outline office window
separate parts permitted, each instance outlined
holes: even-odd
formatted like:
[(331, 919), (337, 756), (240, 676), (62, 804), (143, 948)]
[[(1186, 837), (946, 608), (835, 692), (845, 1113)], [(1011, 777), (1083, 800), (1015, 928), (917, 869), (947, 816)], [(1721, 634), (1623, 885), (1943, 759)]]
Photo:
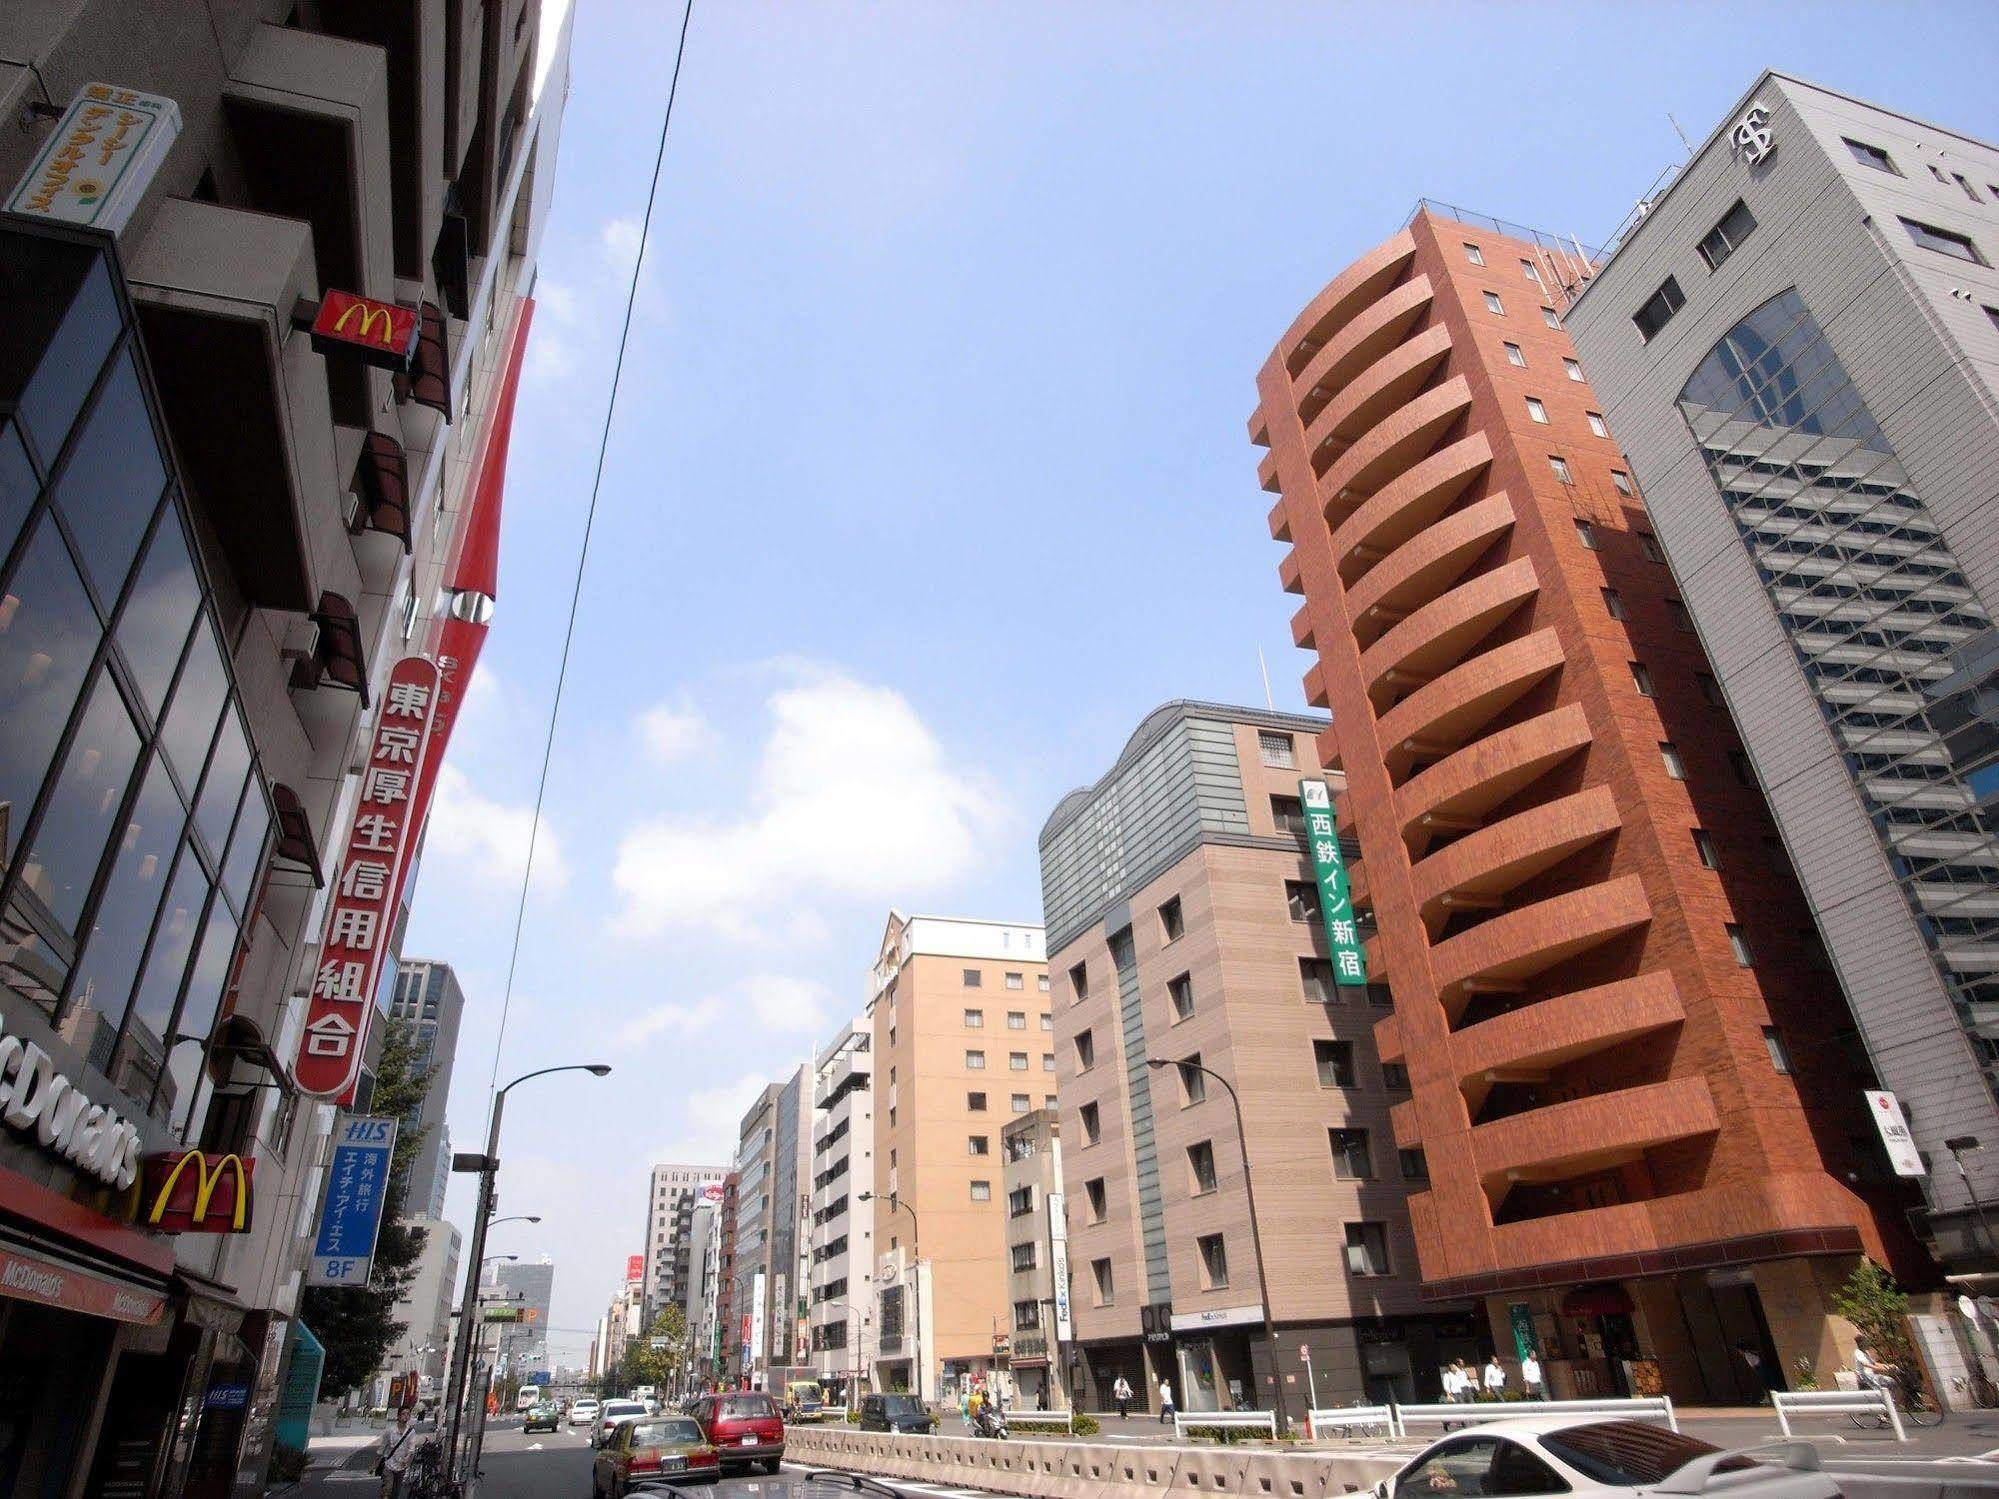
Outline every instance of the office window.
[(1884, 149), (1848, 138), (1843, 138), (1843, 142), (1856, 161), (1874, 169), (1896, 175), (1902, 175), (1890, 156)]
[(968, 1156), (985, 1156), (989, 1154), (990, 1137), (983, 1135), (972, 1135), (967, 1137)]
[(1179, 1063), (1177, 1068), (1183, 1092), (1183, 1103), (1188, 1106), (1205, 1101), (1205, 1074), (1199, 1067), (1200, 1058), (1198, 1052)]
[(1210, 1141), (1200, 1141), (1188, 1147), (1186, 1152), (1193, 1193), (1198, 1196), (1217, 1190), (1218, 1181), (1212, 1145)]
[(1314, 1039), (1313, 1046), (1319, 1083), (1322, 1088), (1350, 1088), (1355, 1086), (1355, 1077), (1352, 1042), (1343, 1040)]
[(1194, 1012), (1194, 1002), (1190, 974), (1181, 974), (1168, 982), (1168, 993), (1176, 1021), (1188, 1019)]
[(1079, 1118), (1083, 1136), (1083, 1144), (1088, 1145), (1097, 1143), (1101, 1136), (1100, 1106), (1094, 1102), (1083, 1104), (1079, 1111)]
[(1086, 964), (1079, 962), (1069, 969), (1069, 978), (1074, 998), (1079, 1001), (1088, 995), (1088, 978)]
[(1091, 1261), (1096, 1304), (1107, 1305), (1112, 1303), (1114, 1288), (1111, 1262), (1107, 1257)]
[(1104, 1178), (1098, 1177), (1085, 1181), (1086, 1200), (1090, 1223), (1100, 1223), (1105, 1219), (1107, 1212), (1107, 1198)]
[(1665, 601), (1668, 613), (1677, 629), (1692, 633), (1693, 625), (1691, 617), (1683, 602), (1679, 598), (1669, 598)]
[(1952, 177), (1967, 198), (1976, 203), (1982, 201), (1975, 189), (1963, 174), (1952, 172)]
[(1345, 1224), (1347, 1267), (1350, 1275), (1372, 1277), (1385, 1276), (1391, 1273), (1388, 1252), (1386, 1225), (1375, 1220)]
[(1537, 285), (1542, 284), (1537, 268), (1531, 261), (1523, 258), (1519, 262), (1525, 279)]
[[(1011, 1268), (1015, 1271), (1028, 1271), (1037, 1267), (1036, 1244), (1032, 1241), (1011, 1245)], [(1020, 1309), (1024, 1307), (1031, 1309), (1037, 1307), (1034, 1301), (1016, 1303), (1016, 1319), (1017, 1325), (1033, 1326), (1032, 1322), (1020, 1323)]]
[(1632, 661), (1628, 663), (1635, 686), (1640, 695), (1648, 698), (1655, 697), (1653, 682), (1648, 670), (1642, 662)]
[(982, 971), (977, 969), (965, 969), (962, 973), (963, 987), (982, 987)]
[(1723, 706), (1723, 700), (1717, 681), (1711, 674), (1704, 672), (1696, 672), (1695, 677), (1697, 688), (1704, 701), (1716, 707)]
[(1613, 486), (1620, 495), (1630, 497), (1634, 495), (1635, 491), (1627, 473), (1619, 470), (1612, 470), (1611, 475)]
[(1336, 1128), (1328, 1130), (1335, 1169), (1335, 1178), (1341, 1180), (1368, 1180), (1374, 1178), (1368, 1130), (1355, 1128)]
[(1052, 1031), (1053, 1025), (1051, 1014), (1043, 1013), (1038, 1016), (1040, 1030), (1044, 1032)]
[(975, 1008), (968, 1008), (963, 1011), (963, 1025), (968, 1028), (983, 1028), (983, 1011)]
[[(1552, 472), (1557, 481), (1564, 485), (1572, 485), (1574, 481), (1572, 473), (1564, 458), (1557, 455), (1550, 455), (1549, 460)], [(1586, 523), (1578, 522), (1579, 528), (1586, 526)]]
[(1613, 619), (1624, 620), (1627, 616), (1621, 595), (1618, 590), (1606, 587), (1600, 591), (1607, 614)]
[(1541, 309), (1545, 324), (1551, 328), (1560, 328), (1561, 324), (1560, 319), (1555, 309), (1551, 306), (1544, 305)]
[(1725, 926), (1729, 942), (1735, 958), (1739, 965), (1745, 967), (1753, 966), (1753, 954), (1744, 929), (1738, 924), (1730, 923)]
[(1659, 333), (1670, 319), (1686, 302), (1675, 278), (1669, 276), (1633, 315), (1633, 320), (1645, 341), (1649, 341)]
[(1508, 361), (1513, 366), (1524, 368), (1528, 365), (1523, 352), (1518, 344), (1507, 342), (1502, 345)]
[(1029, 1070), (1029, 1062), (1027, 1053), (1011, 1052), (1009, 1056), (1009, 1069), (1016, 1072)]
[(1485, 263), (1480, 247), (1474, 243), (1464, 242), (1463, 246), (1467, 260), (1474, 265), (1484, 265)]
[(965, 1066), (969, 1070), (983, 1070), (985, 1066), (985, 1053), (981, 1050), (967, 1050), (964, 1055)]
[(1900, 221), (1914, 243), (1920, 247), (1974, 264), (1985, 264), (1984, 260), (1969, 237), (1956, 232), (1903, 217)]
[(1549, 420), (1544, 404), (1539, 398), (1527, 397), (1526, 402), (1527, 411), (1532, 421), (1539, 424), (1548, 424)]
[(1030, 1184), (1017, 1187), (1008, 1194), (1008, 1204), (1009, 1216), (1016, 1219), (1031, 1214), (1035, 1209), (1035, 1189)]
[(1176, 940), (1184, 933), (1184, 923), (1180, 898), (1176, 896), (1159, 906), (1158, 913), (1163, 940), (1168, 943)]
[(979, 1091), (967, 1092), (967, 1110), (973, 1112), (981, 1112), (987, 1109), (987, 1094)]
[(1295, 796), (1273, 795), (1269, 798), (1274, 826), (1279, 835), (1288, 834), (1302, 836), (1306, 830), (1301, 801)]
[(1007, 1029), (1015, 1031), (1023, 1031), (1027, 1029), (1025, 1012), (1017, 1012), (1009, 1011), (1007, 1015)]
[(1089, 1030), (1083, 1030), (1073, 1040), (1080, 1070), (1087, 1070), (1094, 1065), (1094, 1042), (1093, 1033)]
[(1012, 1114), (1023, 1114), (1030, 1111), (1032, 1106), (1030, 1095), (1023, 1093), (1016, 1093), (1011, 1095), (1010, 1105)]
[(1718, 856), (1711, 838), (1703, 829), (1695, 828), (1692, 832), (1692, 840), (1701, 865), (1709, 870), (1719, 870)]
[(1607, 425), (1602, 415), (1593, 411), (1586, 413), (1586, 418), (1593, 435), (1603, 438), (1608, 437)]
[(1296, 763), (1294, 742), (1291, 735), (1262, 729), (1258, 736), (1260, 758), (1263, 765), (1272, 768), (1295, 768)]
[(1317, 886), (1311, 882), (1286, 880), (1285, 885), (1285, 895), (1291, 919), (1298, 922), (1308, 922), (1318, 919), (1320, 910)]
[(1310, 1003), (1333, 1003), (1338, 999), (1332, 965), (1329, 960), (1316, 957), (1300, 957), (1299, 962), (1301, 985), (1305, 1000)]
[(1383, 1063), (1381, 1069), (1384, 1086), (1392, 1091), (1408, 1092), (1410, 1087), (1406, 1065), (1401, 1063)]
[(1764, 1026), (1761, 1031), (1773, 1069), (1780, 1074), (1789, 1075), (1792, 1071), (1792, 1066), (1787, 1047), (1778, 1029), (1773, 1026)]
[(1565, 357), (1563, 361), (1565, 372), (1571, 381), (1581, 383), (1585, 380), (1579, 361), (1571, 357)]
[(1044, 1053), (1041, 1058), (1042, 1071), (1046, 1072), (1053, 1072), (1055, 1069), (1054, 1057), (1052, 1053)]
[(1638, 538), (1642, 553), (1648, 561), (1662, 564), (1665, 560), (1662, 548), (1653, 533), (1639, 531), (1634, 533)]
[(1024, 974), (1017, 972), (1007, 972), (1004, 977), (1006, 989), (1017, 991), (1024, 989)]
[(1370, 982), (1366, 986), (1366, 997), (1370, 1006), (1386, 1009), (1392, 1008), (1392, 994), (1390, 986), (1385, 983)]
[(1756, 221), (1742, 200), (1738, 200), (1699, 243), (1698, 252), (1711, 271), (1716, 270), (1741, 244), (1756, 227)]
[(1228, 1284), (1228, 1268), (1223, 1234), (1214, 1234), (1198, 1237), (1196, 1242), (1201, 1261), (1204, 1288), (1209, 1289), (1225, 1288)]
[(1049, 976), (1045, 973), (1037, 975), (1037, 988), (1039, 992), (1046, 993), (1050, 992), (1051, 985)]
[(1504, 315), (1504, 306), (1498, 293), (1488, 290), (1483, 293), (1484, 302), (1488, 311), (1497, 315)]
[(1669, 742), (1659, 742), (1659, 748), (1664, 766), (1669, 777), (1677, 781), (1682, 781), (1686, 779), (1684, 764), (1675, 745)]
[(1428, 1181), (1427, 1161), (1424, 1151), (1419, 1147), (1401, 1149), (1398, 1153), (1400, 1173), (1403, 1180), (1410, 1182), (1424, 1182)]
[(974, 1202), (991, 1202), (991, 1184), (989, 1180), (972, 1180), (970, 1184), (970, 1200)]

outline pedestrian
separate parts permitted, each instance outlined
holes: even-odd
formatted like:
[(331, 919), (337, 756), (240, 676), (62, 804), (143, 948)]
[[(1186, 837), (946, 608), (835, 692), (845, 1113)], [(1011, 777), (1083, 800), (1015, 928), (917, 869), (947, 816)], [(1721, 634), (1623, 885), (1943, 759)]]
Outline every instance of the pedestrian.
[(1129, 1419), (1130, 1403), (1133, 1397), (1132, 1387), (1121, 1373), (1116, 1380), (1113, 1389), (1113, 1396), (1120, 1419)]
[(964, 1430), (968, 1436), (972, 1434), (972, 1400), (971, 1389), (969, 1385), (961, 1389), (959, 1400), (959, 1408)]
[(396, 1427), (383, 1435), (381, 1453), (374, 1468), (380, 1477), (383, 1499), (400, 1499), (406, 1472), (414, 1450), (416, 1435), (413, 1424), (413, 1410), (407, 1406), (400, 1406), (396, 1415)]
[(1483, 1381), (1486, 1398), (1493, 1400), (1500, 1400), (1504, 1398), (1507, 1376), (1495, 1353), (1489, 1357), (1484, 1369)]
[(1539, 1401), (1547, 1399), (1540, 1362), (1535, 1349), (1530, 1346), (1522, 1359), (1521, 1370), (1526, 1399)]
[(1176, 1412), (1172, 1387), (1169, 1381), (1162, 1379), (1158, 1388), (1160, 1407), (1160, 1424), (1167, 1424), (1173, 1421)]

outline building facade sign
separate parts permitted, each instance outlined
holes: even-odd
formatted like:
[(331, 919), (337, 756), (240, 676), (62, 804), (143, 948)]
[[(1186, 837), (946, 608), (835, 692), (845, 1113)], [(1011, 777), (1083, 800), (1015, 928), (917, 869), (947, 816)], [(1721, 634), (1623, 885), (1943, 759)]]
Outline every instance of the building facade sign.
[(1062, 1342), (1074, 1341), (1070, 1299), (1068, 1251), (1066, 1227), (1066, 1195), (1060, 1192), (1046, 1193), (1050, 1250), (1049, 1260), (1056, 1338)]
[(1770, 127), (1770, 110), (1758, 100), (1751, 105), (1732, 127), (1729, 138), (1732, 147), (1743, 162), (1752, 167), (1759, 164), (1773, 154), (1775, 147), (1774, 134)]
[(0, 1031), (0, 1116), (10, 1128), (50, 1153), (66, 1159), (82, 1171), (121, 1192), (131, 1187), (139, 1173), (141, 1140), (137, 1129), (112, 1109), (94, 1100), (56, 1070), (53, 1059), (38, 1045)]
[(389, 945), (407, 856), (417, 834), (410, 800), (435, 718), (440, 682), (437, 666), (425, 657), (408, 655), (393, 668), (362, 777), (360, 796), (338, 865), (294, 1071), (299, 1092), (349, 1103), (358, 1075), (383, 957)]
[(332, 1158), (328, 1167), (318, 1231), (305, 1282), (310, 1285), (362, 1286), (369, 1281), (377, 1236), (382, 1219), (399, 1121), (393, 1118), (341, 1116), (335, 1126)]
[(142, 1201), (146, 1204), (145, 1223), (162, 1233), (244, 1233), (251, 1227), (253, 1161), (235, 1153), (212, 1155), (197, 1148), (148, 1156), (145, 1161)]
[(765, 1271), (759, 1270), (754, 1273), (750, 1317), (750, 1330), (746, 1348), (745, 1368), (754, 1365), (760, 1366), (764, 1361), (767, 1348), (766, 1292), (767, 1284)]
[(176, 101), (102, 83), (90, 83), (81, 88), (6, 201), (5, 211), (118, 233), (128, 221), (181, 129), (180, 113)]
[(158, 1324), (166, 1307), (165, 1294), (124, 1284), (69, 1265), (41, 1260), (7, 1247), (0, 1247), (0, 1296), (39, 1303), (118, 1321), (147, 1325)]
[(1306, 819), (1307, 842), (1317, 881), (1322, 917), (1328, 938), (1335, 982), (1340, 985), (1365, 985), (1367, 981), (1366, 956), (1351, 903), (1349, 885), (1341, 852), (1329, 784), (1325, 780), (1306, 778), (1299, 781), (1301, 805)]
[(628, 1259), (626, 1280), (628, 1285), (641, 1282), (643, 1278), (644, 1255), (629, 1255)]
[(1865, 1096), (1890, 1162), (1897, 1175), (1903, 1177), (1925, 1177), (1928, 1172), (1907, 1125), (1905, 1116), (1895, 1094), (1887, 1091), (1867, 1090)]
[(1235, 1307), (1206, 1309), (1189, 1313), (1176, 1313), (1171, 1316), (1171, 1327), (1174, 1332), (1196, 1332), (1212, 1328), (1262, 1323), (1264, 1310), (1257, 1304)]
[(323, 355), (358, 358), (363, 362), (398, 372), (407, 372), (414, 356), (420, 329), (419, 311), (393, 302), (382, 302), (339, 289), (327, 289), (311, 324), (310, 335), (313, 348)]

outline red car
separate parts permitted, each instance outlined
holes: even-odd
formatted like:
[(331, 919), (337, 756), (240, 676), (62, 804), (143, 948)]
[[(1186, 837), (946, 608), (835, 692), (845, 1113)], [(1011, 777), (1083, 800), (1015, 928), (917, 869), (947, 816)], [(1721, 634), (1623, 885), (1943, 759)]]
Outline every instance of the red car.
[(734, 1391), (703, 1395), (690, 1405), (687, 1412), (696, 1419), (709, 1443), (718, 1451), (724, 1473), (731, 1468), (750, 1468), (760, 1461), (770, 1475), (779, 1473), (785, 1447), (785, 1430), (781, 1413), (771, 1396), (761, 1391)]

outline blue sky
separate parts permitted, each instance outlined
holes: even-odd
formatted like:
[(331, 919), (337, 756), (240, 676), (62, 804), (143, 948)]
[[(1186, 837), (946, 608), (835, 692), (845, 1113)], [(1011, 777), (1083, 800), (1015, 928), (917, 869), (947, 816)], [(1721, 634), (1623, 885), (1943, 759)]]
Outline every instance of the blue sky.
[[(1658, 5), (836, 4), (698, 0), (590, 556), (500, 1077), (563, 1061), (612, 1060), (614, 1075), (541, 1080), (511, 1096), (501, 1210), (546, 1218), (497, 1230), (492, 1250), (555, 1258), (556, 1354), (575, 1361), (640, 1238), (648, 1162), (727, 1158), (742, 1107), (856, 1009), (889, 907), (1038, 920), (1037, 830), (1064, 791), (1100, 776), (1144, 713), (1174, 696), (1260, 702), (1259, 647), (1280, 707), (1300, 707), (1300, 673), (1246, 429), (1257, 367), (1301, 305), (1345, 263), (1397, 230), (1420, 195), (1600, 243), (1680, 150), (1668, 113), (1698, 142), (1767, 64), (1986, 137), (1999, 135), (1987, 71), (1951, 64), (1992, 37), (1990, 6)], [(521, 860), (613, 353), (680, 12), (669, 1), (580, 0), (557, 186), (511, 459), (498, 617), (437, 806), (406, 952), (454, 963), (469, 995), (449, 1116), (460, 1149), (482, 1136)], [(450, 1216), (468, 1223), (468, 1194), (454, 1182)]]

